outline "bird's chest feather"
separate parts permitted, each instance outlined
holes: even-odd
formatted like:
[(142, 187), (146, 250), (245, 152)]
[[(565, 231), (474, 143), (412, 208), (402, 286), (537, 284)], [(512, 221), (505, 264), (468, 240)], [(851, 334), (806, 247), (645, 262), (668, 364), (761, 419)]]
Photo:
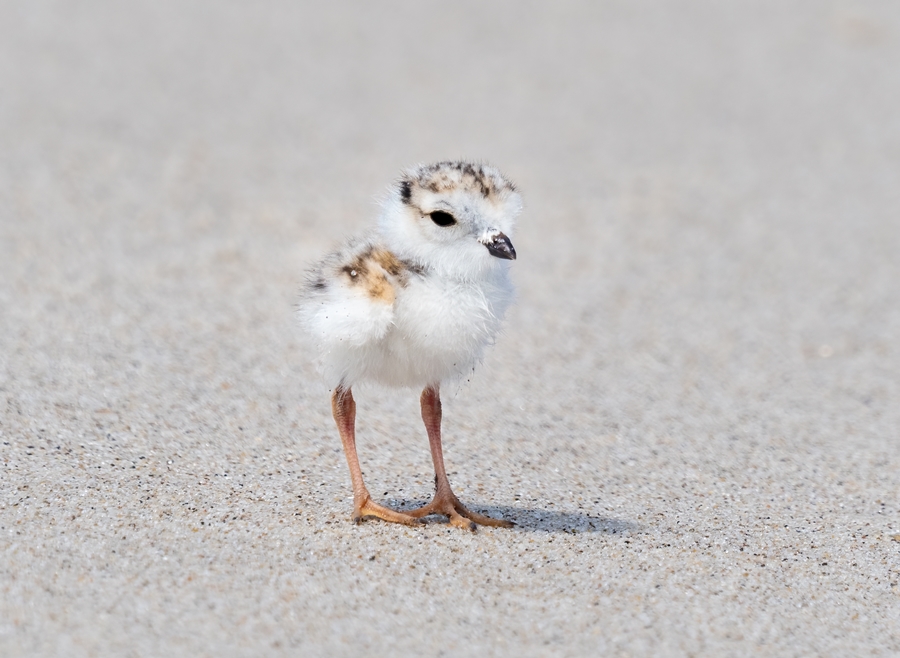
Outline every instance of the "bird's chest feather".
[(411, 279), (407, 286), (399, 290), (394, 303), (394, 320), (390, 338), (425, 351), (466, 353), (478, 349), (493, 339), (512, 297), (511, 287), (505, 275), (482, 281), (466, 282), (424, 277)]

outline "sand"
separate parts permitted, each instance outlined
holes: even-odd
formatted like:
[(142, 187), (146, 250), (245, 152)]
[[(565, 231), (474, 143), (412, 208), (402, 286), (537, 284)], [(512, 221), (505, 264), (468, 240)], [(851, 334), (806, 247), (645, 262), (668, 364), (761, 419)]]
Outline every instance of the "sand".
[[(0, 20), (0, 656), (771, 656), (900, 655), (900, 10), (885, 2), (410, 3), (5, 3)], [(338, 241), (366, 227), (386, 186), (405, 165), (457, 156), (495, 163), (519, 184), (527, 203), (515, 241), (518, 297), (504, 332), (470, 381), (445, 387), (445, 453), (455, 491), (471, 507), (514, 520), (518, 527), (465, 533), (437, 520), (421, 528), (350, 522), (351, 488), (323, 382), (293, 315), (304, 268)], [(414, 390), (358, 389), (360, 453), (367, 481), (377, 499), (405, 508), (430, 499), (433, 475)]]

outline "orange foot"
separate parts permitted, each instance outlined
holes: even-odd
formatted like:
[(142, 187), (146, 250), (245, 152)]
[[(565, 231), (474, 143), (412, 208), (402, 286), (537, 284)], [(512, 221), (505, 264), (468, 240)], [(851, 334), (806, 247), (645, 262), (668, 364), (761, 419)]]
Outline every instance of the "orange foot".
[(385, 521), (413, 526), (421, 525), (422, 523), (418, 518), (408, 514), (399, 512), (377, 504), (372, 501), (370, 497), (366, 494), (364, 499), (356, 503), (354, 507), (353, 522), (359, 524), (365, 517), (373, 517), (381, 519)]
[(454, 526), (472, 531), (476, 530), (478, 525), (508, 528), (514, 527), (514, 522), (496, 519), (468, 510), (458, 499), (449, 487), (439, 488), (432, 502), (422, 507), (405, 512), (404, 515), (417, 520), (428, 515), (439, 514), (449, 517), (450, 523)]

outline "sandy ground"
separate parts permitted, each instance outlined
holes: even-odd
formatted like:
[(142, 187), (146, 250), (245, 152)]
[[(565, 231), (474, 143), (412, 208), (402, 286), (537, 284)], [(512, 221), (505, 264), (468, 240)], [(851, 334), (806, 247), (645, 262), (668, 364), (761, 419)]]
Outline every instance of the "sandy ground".
[[(714, 656), (899, 655), (900, 644), (900, 3), (885, 2), (477, 3), (254, 3), (4, 3), (0, 9), (0, 650), (2, 656), (551, 655)], [(517, 521), (515, 530), (458, 531), (438, 521), (419, 529), (349, 521), (352, 491), (322, 382), (293, 314), (304, 266), (371, 220), (377, 196), (404, 165), (458, 156), (489, 159), (519, 183), (528, 204), (515, 239), (518, 300), (504, 334), (471, 381), (445, 389), (446, 453), (456, 493), (473, 507)], [(430, 498), (433, 477), (415, 391), (359, 390), (361, 459), (373, 494), (406, 507)]]

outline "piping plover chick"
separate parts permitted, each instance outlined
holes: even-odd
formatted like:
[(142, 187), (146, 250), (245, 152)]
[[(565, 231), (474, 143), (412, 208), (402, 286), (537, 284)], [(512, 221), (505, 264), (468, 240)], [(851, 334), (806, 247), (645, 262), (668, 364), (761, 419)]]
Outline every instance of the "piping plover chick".
[[(411, 526), (430, 514), (446, 515), (453, 525), (475, 531), (476, 524), (509, 527), (514, 524), (469, 511), (452, 492), (442, 456), (440, 383), (466, 375), (480, 360), (486, 346), (492, 343), (513, 296), (508, 267), (517, 256), (509, 236), (523, 203), (514, 185), (492, 166), (456, 161), (417, 167), (404, 173), (388, 193), (375, 229), (365, 237), (351, 241), (312, 268), (300, 299), (300, 320), (317, 341), (321, 365), (329, 384), (333, 386), (332, 408), (351, 475), (354, 497), (354, 522), (370, 516)], [(362, 381), (422, 389), (420, 404), (435, 471), (436, 492), (432, 502), (415, 510), (399, 512), (373, 502), (363, 481), (355, 441), (355, 403), (350, 389)]]

